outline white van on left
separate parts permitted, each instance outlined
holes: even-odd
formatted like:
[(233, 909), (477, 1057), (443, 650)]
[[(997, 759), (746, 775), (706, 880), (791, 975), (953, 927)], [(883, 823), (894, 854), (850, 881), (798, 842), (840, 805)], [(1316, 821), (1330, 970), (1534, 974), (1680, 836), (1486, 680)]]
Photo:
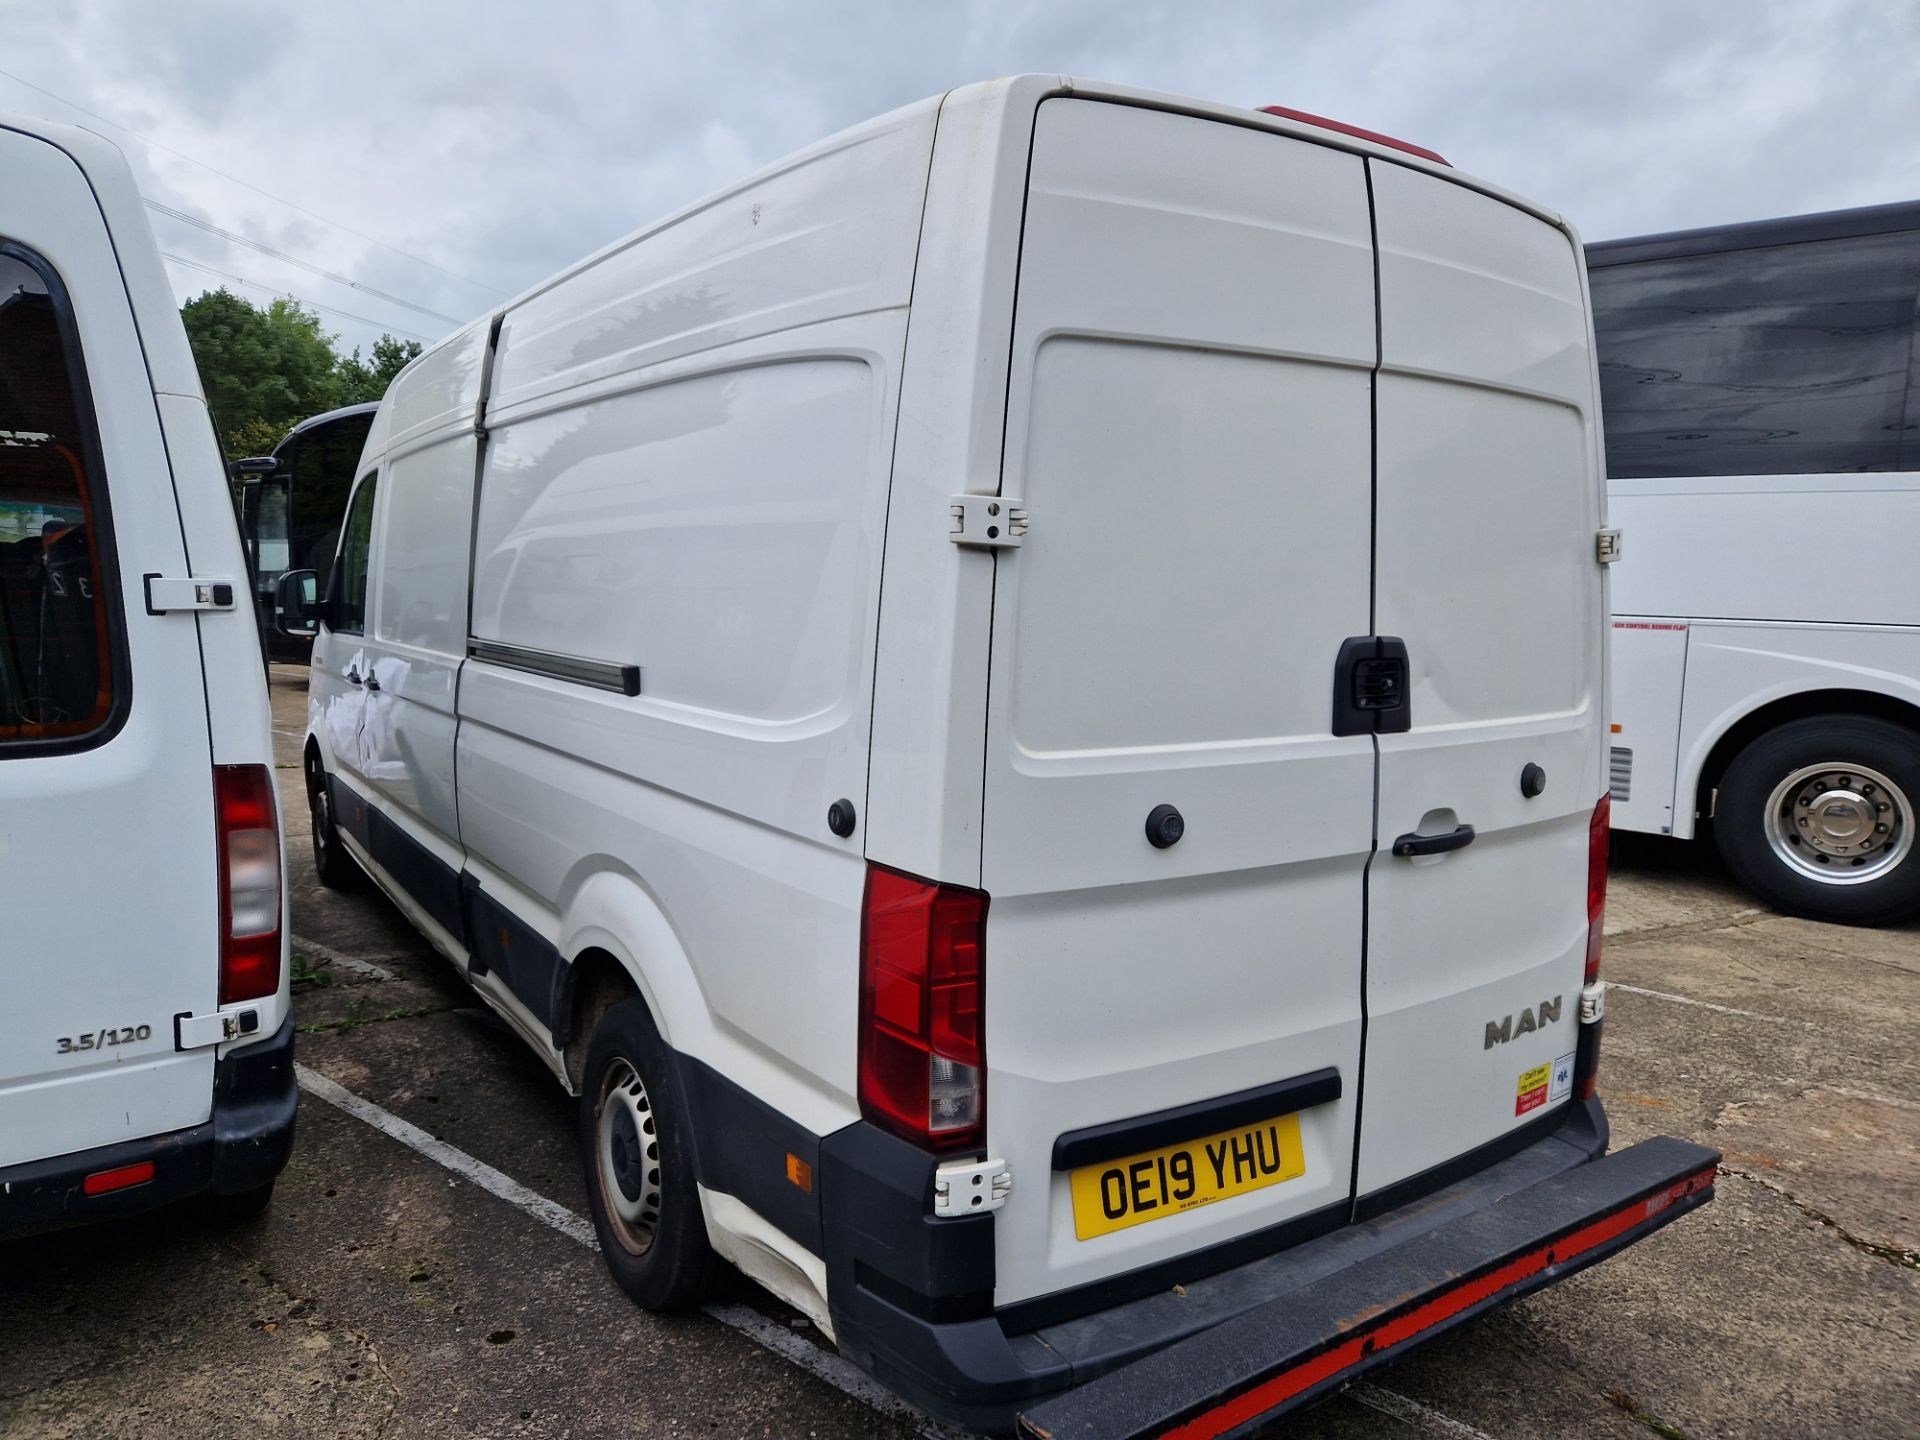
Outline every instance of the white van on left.
[(291, 1149), (296, 1101), (286, 954), (284, 860), (264, 673), (236, 523), (197, 371), (133, 176), (119, 151), (90, 132), (0, 116), (0, 988), (0, 1238), (112, 1217), (191, 1197), (233, 1213), (264, 1204)]

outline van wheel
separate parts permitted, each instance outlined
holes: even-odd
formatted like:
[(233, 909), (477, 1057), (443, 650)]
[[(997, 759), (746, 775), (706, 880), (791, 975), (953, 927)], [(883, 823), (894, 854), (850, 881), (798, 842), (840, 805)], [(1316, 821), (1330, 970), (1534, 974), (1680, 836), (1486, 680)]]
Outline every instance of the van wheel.
[(248, 1223), (263, 1213), (271, 1201), (274, 1191), (274, 1182), (270, 1181), (252, 1189), (229, 1194), (209, 1192), (201, 1196), (198, 1203), (202, 1214), (218, 1226), (240, 1226)]
[(1920, 735), (1893, 723), (1859, 716), (1820, 716), (1791, 722), (1761, 736), (1735, 757), (1721, 781), (1714, 827), (1717, 843), (1730, 868), (1755, 893), (1781, 911), (1810, 918), (1862, 925), (1886, 925), (1920, 914), (1920, 862), (1913, 854), (1920, 817)]
[(604, 1258), (617, 1284), (644, 1309), (662, 1311), (691, 1307), (703, 1297), (715, 1262), (696, 1190), (687, 1122), (674, 1087), (667, 1052), (643, 1000), (635, 996), (608, 1009), (590, 1040), (580, 1100), (579, 1127), (589, 1201)]
[(334, 817), (331, 796), (323, 769), (310, 763), (307, 778), (311, 823), (312, 855), (318, 878), (329, 889), (344, 890), (353, 888), (359, 877), (358, 867), (342, 846)]

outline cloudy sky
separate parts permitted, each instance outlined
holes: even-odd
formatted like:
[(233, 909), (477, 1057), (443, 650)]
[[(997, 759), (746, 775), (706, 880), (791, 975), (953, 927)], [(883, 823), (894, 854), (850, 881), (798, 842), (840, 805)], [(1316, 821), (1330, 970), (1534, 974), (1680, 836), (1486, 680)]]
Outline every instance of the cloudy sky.
[[(0, 108), (98, 128), (130, 154), (149, 199), (255, 243), (253, 247), (155, 211), (154, 226), (182, 299), (224, 282), (255, 300), (290, 292), (316, 305), (349, 348), (388, 330), (430, 339), (593, 249), (791, 150), (871, 115), (969, 81), (1025, 71), (1061, 72), (1252, 105), (1281, 103), (1405, 137), (1569, 215), (1591, 239), (1920, 197), (1920, 3), (1910, 0), (1389, 0), (1130, 3), (1126, 0), (680, 0), (328, 0), (68, 0), (9, 9), (0, 64)], [(264, 254), (260, 244), (344, 280)]]

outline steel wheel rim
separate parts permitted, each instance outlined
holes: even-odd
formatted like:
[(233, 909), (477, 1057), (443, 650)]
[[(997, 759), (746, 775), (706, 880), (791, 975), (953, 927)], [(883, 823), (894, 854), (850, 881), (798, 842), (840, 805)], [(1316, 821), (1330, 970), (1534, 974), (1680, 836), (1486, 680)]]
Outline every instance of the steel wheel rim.
[(598, 1086), (595, 1110), (595, 1174), (610, 1227), (622, 1248), (632, 1255), (645, 1255), (654, 1241), (661, 1210), (661, 1165), (656, 1118), (646, 1088), (632, 1063), (617, 1056), (607, 1063)]
[(1825, 885), (1858, 885), (1882, 878), (1905, 860), (1914, 840), (1915, 815), (1907, 794), (1886, 776), (1871, 767), (1832, 761), (1797, 768), (1776, 785), (1766, 806), (1766, 833), (1771, 850), (1793, 871)]

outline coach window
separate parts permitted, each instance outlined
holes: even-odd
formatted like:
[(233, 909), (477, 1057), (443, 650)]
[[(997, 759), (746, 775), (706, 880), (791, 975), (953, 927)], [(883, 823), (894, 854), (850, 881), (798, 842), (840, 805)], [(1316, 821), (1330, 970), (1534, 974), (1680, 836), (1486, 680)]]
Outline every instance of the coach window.
[(1595, 266), (1592, 277), (1610, 476), (1623, 477), (1888, 471), (1920, 463), (1920, 443), (1908, 438), (1909, 369), (1916, 336), (1916, 291), (1920, 289), (1920, 233), (1908, 231)]

